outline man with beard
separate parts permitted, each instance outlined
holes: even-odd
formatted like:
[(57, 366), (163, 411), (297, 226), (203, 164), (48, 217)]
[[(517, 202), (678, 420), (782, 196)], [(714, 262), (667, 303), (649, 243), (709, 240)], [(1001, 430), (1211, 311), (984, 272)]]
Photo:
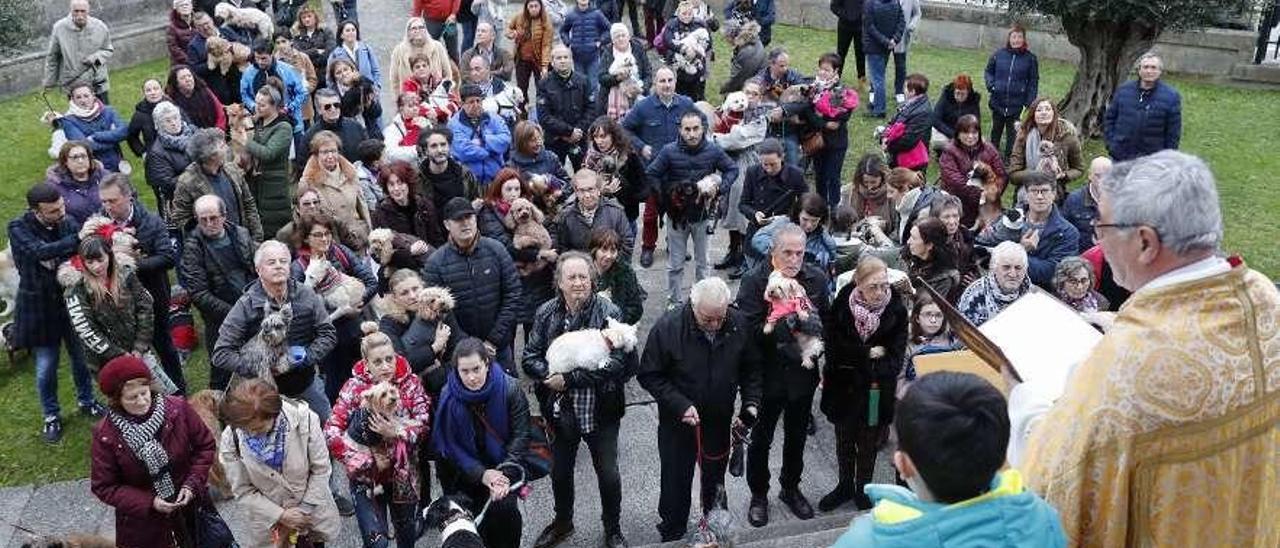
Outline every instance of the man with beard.
[[(444, 205), (454, 198), (476, 199), (479, 195), (479, 189), (474, 173), (451, 156), (453, 133), (446, 127), (438, 126), (420, 133), (417, 145), (420, 160), (417, 172), (419, 192), (431, 200), (436, 213), (435, 218), (443, 220)], [(444, 229), (443, 222), (440, 227), (442, 233)]]
[[(634, 150), (638, 150), (645, 162), (651, 162), (665, 145), (676, 142), (678, 136), (681, 117), (686, 113), (695, 110), (693, 103), (689, 98), (676, 93), (675, 73), (668, 66), (654, 70), (652, 93), (635, 104), (622, 121), (622, 125), (631, 138)], [(660, 198), (654, 192), (647, 200), (643, 217), (640, 265), (645, 268), (652, 266), (654, 250), (657, 242)]]

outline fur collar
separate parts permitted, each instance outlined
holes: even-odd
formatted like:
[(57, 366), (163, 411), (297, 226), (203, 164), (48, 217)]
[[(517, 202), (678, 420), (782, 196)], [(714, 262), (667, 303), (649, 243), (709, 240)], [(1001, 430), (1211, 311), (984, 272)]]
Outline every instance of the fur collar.
[[(321, 167), (319, 158), (313, 155), (306, 163), (299, 181), (301, 184), (318, 187), (325, 185), (329, 178), (328, 173)], [(339, 156), (338, 161), (338, 170), (342, 177), (344, 179), (352, 184), (358, 184), (358, 174), (354, 165), (344, 157)]]

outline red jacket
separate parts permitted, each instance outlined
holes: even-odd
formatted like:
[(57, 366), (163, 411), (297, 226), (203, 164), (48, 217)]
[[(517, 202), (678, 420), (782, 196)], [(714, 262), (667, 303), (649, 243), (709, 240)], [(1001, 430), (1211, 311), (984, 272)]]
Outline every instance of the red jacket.
[[(366, 485), (393, 483), (392, 494), (412, 492), (416, 494), (418, 486), (417, 450), (425, 441), (429, 431), (431, 401), (417, 376), (413, 374), (407, 360), (402, 356), (396, 355), (396, 371), (392, 383), (399, 389), (401, 406), (397, 414), (405, 425), (403, 436), (393, 443), (403, 445), (405, 459), (396, 459), (392, 469), (379, 475), (367, 452), (356, 450), (346, 432), (351, 412), (361, 406), (361, 394), (377, 383), (367, 370), (365, 361), (361, 360), (353, 367), (353, 377), (344, 384), (324, 429), (331, 456), (344, 464), (350, 478)], [(394, 452), (397, 448), (384, 442), (384, 448)]]
[(460, 0), (413, 0), (410, 16), (420, 16), (433, 21), (445, 21), (449, 16), (457, 15), (460, 9)]
[[(104, 418), (94, 428), (91, 449), (91, 490), (98, 499), (115, 509), (116, 523), (116, 545), (125, 548), (154, 548), (172, 546), (174, 530), (179, 512), (167, 516), (156, 511), (152, 505), (155, 495), (151, 478), (145, 466), (133, 453), (120, 432), (109, 420)], [(165, 398), (166, 418), (160, 432), (161, 443), (169, 458), (171, 474), (176, 490), (188, 485), (195, 494), (195, 498), (186, 508), (191, 509), (200, 501), (207, 501), (206, 487), (208, 471), (215, 457), (216, 445), (211, 432), (183, 399), (169, 395)]]
[(969, 173), (975, 161), (981, 161), (989, 166), (1002, 181), (1007, 182), (1007, 174), (999, 153), (990, 143), (981, 140), (976, 155), (961, 148), (953, 141), (946, 146), (939, 156), (939, 163), (941, 170), (940, 187), (947, 192), (960, 198), (963, 207), (961, 225), (967, 227), (972, 225), (977, 216), (982, 189), (978, 187), (968, 185)]

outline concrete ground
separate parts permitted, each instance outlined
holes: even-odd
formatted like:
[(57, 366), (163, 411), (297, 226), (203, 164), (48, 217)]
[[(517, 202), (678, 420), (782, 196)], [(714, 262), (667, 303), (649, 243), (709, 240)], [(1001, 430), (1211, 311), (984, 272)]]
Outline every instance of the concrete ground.
[[(0, 489), (0, 547), (21, 546), (35, 535), (96, 534), (111, 538), (114, 533), (114, 513), (90, 494), (87, 478), (83, 480)], [(624, 534), (633, 546), (659, 542), (656, 513), (659, 491), (659, 462), (656, 439), (657, 411), (650, 395), (633, 382), (628, 387), (628, 407), (621, 429), (619, 464), (623, 480), (622, 523)], [(576, 465), (576, 533), (561, 546), (576, 547), (600, 546), (603, 539), (598, 493), (588, 451), (583, 446)], [(408, 0), (361, 1), (360, 12), (365, 40), (371, 44), (384, 64), (389, 61), (390, 51), (403, 36)], [(808, 439), (802, 490), (814, 505), (837, 481), (835, 446), (831, 425), (817, 412), (817, 434)], [(654, 266), (645, 270), (635, 263), (639, 280), (649, 294), (640, 328), (640, 338), (643, 342), (650, 324), (665, 311), (667, 258), (664, 232), (660, 237)], [(530, 545), (553, 516), (551, 486), (548, 478), (535, 483), (532, 495), (522, 503), (525, 545)], [(746, 521), (746, 508), (750, 497), (745, 478), (727, 477), (728, 500), (735, 528), (750, 528)], [(778, 524), (790, 535), (808, 531), (778, 500), (776, 478), (770, 495), (771, 525)], [(361, 546), (355, 518), (346, 518), (341, 538), (331, 546), (344, 548)], [(723, 256), (729, 244), (723, 230), (711, 239), (709, 263), (715, 264)], [(240, 511), (234, 503), (225, 503), (219, 509), (237, 534)], [(892, 482), (893, 474), (886, 454), (878, 460), (876, 481)], [(781, 460), (781, 435), (779, 431), (770, 459), (773, 478), (778, 476)], [(685, 273), (684, 293), (693, 282), (693, 262), (688, 263)], [(384, 95), (386, 117), (394, 113), (394, 102), (388, 90)], [(428, 534), (417, 546), (437, 546), (439, 538)], [(815, 521), (816, 528), (827, 529), (838, 518)], [(691, 519), (700, 512), (695, 498)], [(804, 538), (798, 538), (790, 546), (805, 544)], [(851, 512), (851, 503), (837, 512)], [(696, 480), (691, 496), (696, 497)], [(737, 282), (729, 282), (736, 292)]]

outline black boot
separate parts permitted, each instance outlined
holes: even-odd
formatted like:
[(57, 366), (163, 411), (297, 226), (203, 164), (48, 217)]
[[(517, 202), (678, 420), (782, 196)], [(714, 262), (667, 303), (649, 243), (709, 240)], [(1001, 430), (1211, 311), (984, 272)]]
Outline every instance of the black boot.
[(833, 490), (820, 499), (818, 505), (818, 509), (823, 512), (829, 512), (854, 499), (854, 487), (851, 482), (841, 481)]
[(736, 440), (733, 445), (732, 451), (728, 465), (728, 472), (734, 477), (742, 477), (744, 472), (745, 456), (747, 445), (746, 440)]
[(743, 263), (744, 259), (742, 252), (742, 247), (744, 238), (742, 233), (738, 231), (729, 231), (729, 238), (730, 242), (728, 252), (722, 261), (713, 266), (717, 270), (723, 270), (737, 267)]

